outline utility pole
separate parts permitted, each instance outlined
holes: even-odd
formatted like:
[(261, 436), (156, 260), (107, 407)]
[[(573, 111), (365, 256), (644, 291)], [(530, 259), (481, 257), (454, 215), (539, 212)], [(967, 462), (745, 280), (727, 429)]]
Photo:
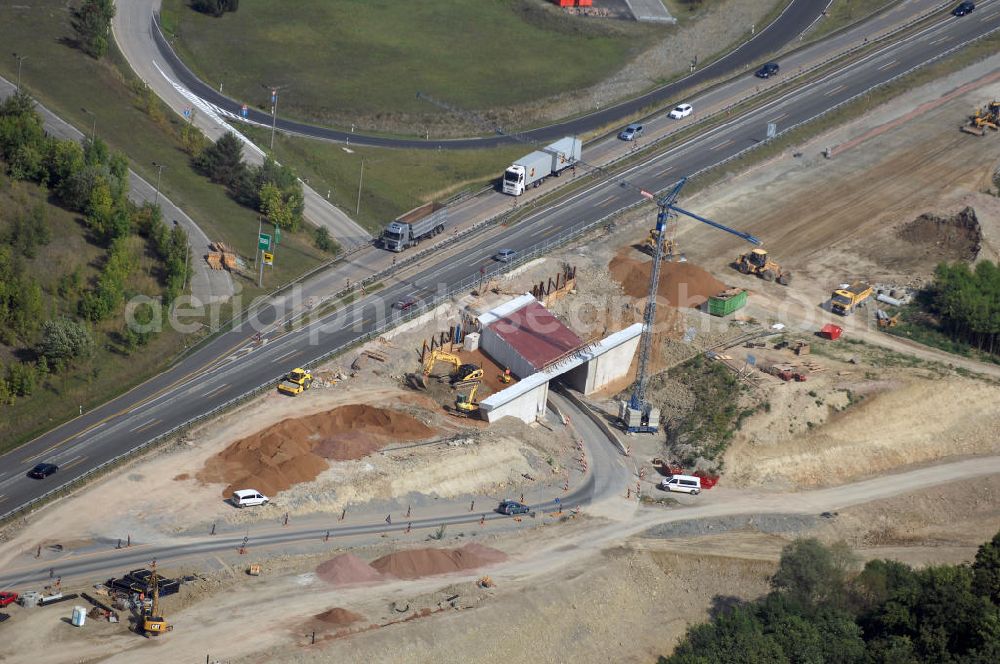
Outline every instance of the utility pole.
[(258, 218), (259, 224), (257, 240), (257, 251), (255, 255), (255, 260), (258, 264), (259, 275), (258, 280), (258, 288), (262, 288), (263, 262), (262, 250), (260, 248), (260, 238), (262, 230), (262, 218), (259, 214)]
[(276, 125), (276, 115), (277, 101), (278, 97), (277, 95), (278, 91), (276, 87), (275, 89), (272, 89), (272, 127), (270, 139), (270, 144), (269, 149), (273, 152), (273, 147), (274, 137)]
[(360, 204), (361, 200), (363, 179), (364, 165), (364, 161), (362, 158), (361, 164), (361, 168), (359, 182), (359, 187), (357, 203), (356, 212), (356, 216), (358, 216), (360, 211)]
[(85, 108), (81, 107), (81, 110), (85, 113), (93, 117), (92, 136), (92, 142), (96, 142), (96, 133), (97, 115), (93, 112)]
[[(154, 162), (152, 164), (157, 170), (157, 176), (155, 188), (154, 202), (154, 206), (158, 204), (158, 194), (160, 185), (160, 181), (163, 169), (165, 168), (165, 164)], [(176, 219), (175, 222), (176, 225)]]
[(23, 62), (28, 56), (24, 55), (20, 55), (15, 52), (13, 56), (17, 61), (17, 76), (16, 91), (19, 93), (21, 90), (21, 67)]

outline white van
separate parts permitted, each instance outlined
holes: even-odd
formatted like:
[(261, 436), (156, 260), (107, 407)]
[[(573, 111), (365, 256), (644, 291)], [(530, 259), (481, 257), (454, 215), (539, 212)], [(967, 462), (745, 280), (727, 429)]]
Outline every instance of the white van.
[(255, 506), (264, 505), (269, 502), (269, 498), (257, 491), (252, 489), (234, 491), (231, 501), (234, 506), (241, 508), (248, 506)]
[(671, 475), (673, 476), (662, 478), (660, 485), (661, 489), (668, 491), (679, 492), (685, 492), (694, 495), (698, 495), (701, 490), (701, 485), (700, 478), (696, 476), (678, 475)]

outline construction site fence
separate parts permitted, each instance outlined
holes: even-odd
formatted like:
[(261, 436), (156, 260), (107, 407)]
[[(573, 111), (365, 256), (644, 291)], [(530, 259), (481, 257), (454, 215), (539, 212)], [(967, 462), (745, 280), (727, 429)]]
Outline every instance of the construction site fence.
[[(548, 239), (508, 263), (496, 266), (479, 275), (467, 278), (443, 294), (412, 308), (404, 314), (386, 320), (376, 328), (315, 358), (310, 364), (318, 364), (353, 347), (376, 338), (388, 329), (430, 311), (444, 301), (463, 291), (469, 290), (483, 279), (496, 278), (597, 228), (604, 226), (611, 220), (647, 203), (645, 198), (631, 205), (612, 212), (587, 224)], [(0, 523), (26, 512), (55, 496), (70, 490), (111, 467), (135, 456), (204, 420), (212, 418), (274, 387), (284, 377), (281, 373), (265, 383), (253, 388), (205, 413), (194, 417), (112, 459), (108, 460), (36, 498), (1, 515)], [(689, 179), (699, 177), (709, 170), (720, 167), (766, 145), (780, 136), (849, 104), (877, 89), (888, 85), (967, 46), (998, 31), (999, 27), (977, 37), (967, 40), (884, 81), (871, 86), (849, 98), (777, 133), (775, 137), (749, 147), (712, 166), (690, 174)], [(449, 239), (438, 243), (406, 259), (407, 265), (442, 245), (455, 240)], [(399, 268), (399, 265), (376, 273), (361, 283), (371, 283)], [(473, 225), (468, 231), (494, 223), (505, 215), (498, 215)], [(675, 185), (671, 184), (654, 193), (658, 195)], [(355, 289), (343, 289), (348, 292)]]

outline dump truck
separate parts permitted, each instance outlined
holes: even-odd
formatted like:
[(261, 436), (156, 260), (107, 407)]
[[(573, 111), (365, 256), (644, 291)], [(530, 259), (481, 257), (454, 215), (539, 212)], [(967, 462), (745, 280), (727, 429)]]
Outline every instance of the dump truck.
[(407, 212), (389, 224), (384, 230), (380, 239), (381, 246), (386, 249), (398, 253), (409, 247), (416, 246), (423, 239), (435, 236), (444, 231), (448, 218), (448, 210), (443, 204), (436, 202), (430, 202)]
[(846, 316), (854, 312), (857, 307), (862, 306), (867, 299), (871, 297), (873, 293), (873, 289), (869, 284), (862, 282), (854, 282), (844, 288), (834, 290), (830, 300), (831, 307), (831, 311), (840, 315)]
[(301, 368), (296, 368), (288, 374), (278, 387), (279, 392), (293, 396), (297, 395), (309, 389), (313, 381), (313, 377), (311, 373), (305, 369)]
[(582, 143), (579, 137), (564, 137), (541, 150), (533, 152), (516, 161), (505, 171), (502, 181), (503, 193), (519, 196), (530, 186), (538, 186), (548, 175), (557, 175), (566, 168), (572, 166), (581, 159)]

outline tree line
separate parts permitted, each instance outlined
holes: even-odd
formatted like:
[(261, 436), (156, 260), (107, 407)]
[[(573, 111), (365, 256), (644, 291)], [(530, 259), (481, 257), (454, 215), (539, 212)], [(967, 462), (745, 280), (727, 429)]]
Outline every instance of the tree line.
[(990, 261), (981, 261), (972, 268), (965, 263), (941, 264), (936, 267), (933, 283), (920, 295), (923, 305), (938, 318), (941, 329), (954, 339), (964, 342), (983, 352), (994, 354), (1000, 353), (1000, 266)]
[[(74, 303), (76, 316), (61, 316), (46, 321), (42, 290), (29, 262), (52, 239), (41, 204), (27, 213), (14, 218), (0, 246), (0, 342), (25, 348), (29, 359), (0, 369), (0, 403), (9, 403), (13, 397), (30, 395), (40, 379), (52, 372), (63, 371), (94, 353), (93, 326), (121, 314), (127, 298), (135, 293), (132, 284), (137, 262), (129, 238), (139, 234), (160, 263), (161, 306), (168, 306), (181, 292), (189, 273), (187, 236), (180, 227), (167, 228), (160, 216), (159, 208), (148, 203), (138, 207), (128, 199), (129, 183), (127, 158), (111, 152), (101, 140), (88, 140), (83, 144), (48, 136), (32, 99), (23, 92), (0, 102), (0, 165), (11, 178), (35, 183), (47, 189), (61, 207), (81, 215), (90, 242), (106, 250), (99, 274), (92, 284), (85, 284), (78, 270), (60, 276), (55, 295)], [(125, 325), (119, 334), (127, 352), (149, 339), (135, 336)]]
[(859, 663), (938, 664), (942, 662), (982, 664), (1000, 661), (1000, 532), (980, 547), (972, 565), (939, 565), (917, 570), (894, 560), (872, 560), (855, 577), (850, 574), (852, 556), (844, 544), (828, 547), (813, 539), (797, 540), (783, 550), (777, 571), (771, 579), (772, 592), (755, 602), (718, 605), (711, 622), (692, 627), (670, 658), (660, 657), (660, 664), (724, 664)]

